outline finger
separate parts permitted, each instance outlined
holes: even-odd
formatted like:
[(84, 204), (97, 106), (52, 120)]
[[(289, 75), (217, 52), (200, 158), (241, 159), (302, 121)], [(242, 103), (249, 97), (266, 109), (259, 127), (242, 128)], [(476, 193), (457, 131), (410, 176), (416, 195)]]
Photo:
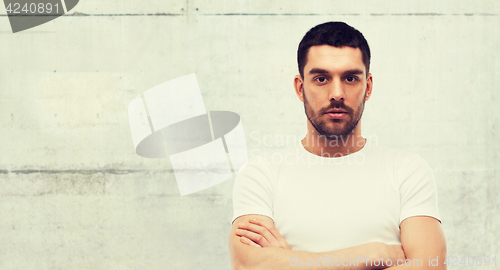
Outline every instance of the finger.
[[(268, 228), (264, 223), (260, 222), (258, 223), (248, 223), (247, 228), (251, 230), (264, 236), (266, 239), (271, 245), (272, 246), (277, 247), (281, 247), (281, 244), (275, 236), (270, 232)], [(255, 219), (254, 222), (256, 222)]]
[(240, 239), (241, 242), (247, 245), (257, 247), (262, 247), (251, 240), (245, 237), (246, 236), (241, 236)]
[(236, 235), (241, 236), (243, 236), (258, 244), (262, 247), (271, 247), (270, 243), (269, 243), (265, 237), (259, 234), (252, 231), (247, 230), (243, 229), (237, 229), (236, 231)]
[[(250, 231), (262, 236), (266, 241), (262, 243), (258, 242), (261, 246), (266, 247), (271, 246), (276, 247), (280, 247), (280, 244), (274, 236), (264, 227), (259, 225), (248, 223), (239, 223), (238, 228)], [(255, 239), (251, 239), (255, 241), (257, 240)]]
[(255, 219), (250, 219), (249, 222), (265, 227), (274, 237), (280, 244), (281, 247), (285, 248), (290, 249), (289, 245), (274, 226), (275, 225), (270, 225), (262, 220), (257, 218), (253, 218)]

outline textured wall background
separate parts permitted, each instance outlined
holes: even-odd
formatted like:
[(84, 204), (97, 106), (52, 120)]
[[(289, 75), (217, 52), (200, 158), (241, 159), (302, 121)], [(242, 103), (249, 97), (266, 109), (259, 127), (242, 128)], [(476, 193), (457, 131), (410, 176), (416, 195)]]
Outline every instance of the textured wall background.
[[(241, 115), (249, 149), (254, 153), (281, 148), (280, 135), (300, 139), (305, 132), (305, 117), (302, 104), (293, 93), (292, 80), (296, 72), (296, 47), (307, 30), (316, 24), (332, 20), (342, 20), (359, 29), (371, 45), (374, 93), (367, 105), (363, 119), (364, 136), (377, 136), (380, 144), (417, 152), (425, 158), (434, 170), (438, 187), (440, 208), (450, 256), (496, 256), (500, 266), (499, 160), (500, 113), (499, 109), (500, 37), (500, 2), (496, 1), (326, 1), (159, 1), (82, 0), (70, 14), (29, 30), (12, 34), (5, 10), (1, 10), (0, 27), (0, 269), (230, 269), (227, 242), (232, 212), (231, 195), (234, 179), (198, 193), (180, 197), (168, 160), (144, 159), (135, 154), (128, 124), (127, 106), (132, 99), (144, 91), (165, 81), (196, 72), (207, 110), (230, 110)], [(495, 268), (459, 266), (450, 269), (491, 269)], [(257, 143), (267, 135), (266, 145)]]

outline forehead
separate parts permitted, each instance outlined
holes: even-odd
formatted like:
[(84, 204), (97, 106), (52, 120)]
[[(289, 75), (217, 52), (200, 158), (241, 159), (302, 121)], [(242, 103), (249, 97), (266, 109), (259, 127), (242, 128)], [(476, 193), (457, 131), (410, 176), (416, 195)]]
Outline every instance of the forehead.
[(331, 71), (332, 72), (355, 69), (360, 69), (366, 72), (364, 64), (362, 58), (362, 54), (359, 48), (346, 47), (337, 47), (326, 45), (322, 45), (318, 46), (312, 46), (309, 50), (307, 56), (307, 62), (304, 68), (304, 73), (307, 74), (311, 69), (318, 68)]

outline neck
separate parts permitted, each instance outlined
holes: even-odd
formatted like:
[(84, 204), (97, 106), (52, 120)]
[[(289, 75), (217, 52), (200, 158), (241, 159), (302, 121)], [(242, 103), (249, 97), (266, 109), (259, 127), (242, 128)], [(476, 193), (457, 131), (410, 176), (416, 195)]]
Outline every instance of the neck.
[(338, 157), (348, 155), (356, 152), (362, 149), (366, 143), (366, 139), (361, 136), (360, 121), (354, 130), (349, 134), (341, 136), (334, 136), (329, 138), (318, 133), (308, 120), (307, 134), (301, 141), (306, 150), (316, 155), (326, 157)]

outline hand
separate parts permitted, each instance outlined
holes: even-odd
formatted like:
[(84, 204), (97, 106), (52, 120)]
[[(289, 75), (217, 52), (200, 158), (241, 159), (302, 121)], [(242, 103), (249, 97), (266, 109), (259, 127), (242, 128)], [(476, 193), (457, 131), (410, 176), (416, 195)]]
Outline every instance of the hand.
[(257, 218), (249, 219), (249, 223), (243, 222), (238, 225), (238, 230), (236, 230), (236, 235), (240, 236), (241, 242), (250, 246), (259, 247), (275, 247), (292, 250), (289, 245), (274, 226), (274, 225)]

